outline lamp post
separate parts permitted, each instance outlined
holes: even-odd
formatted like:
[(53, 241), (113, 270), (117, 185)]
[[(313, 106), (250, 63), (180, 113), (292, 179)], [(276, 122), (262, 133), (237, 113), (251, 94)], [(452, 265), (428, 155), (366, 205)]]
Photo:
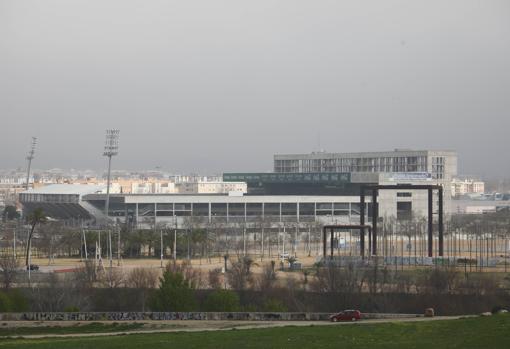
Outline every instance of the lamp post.
[(174, 212), (175, 226), (174, 232), (173, 249), (173, 256), (174, 264), (176, 261), (176, 248), (177, 246), (176, 242), (177, 234), (177, 220)]
[(164, 250), (163, 243), (163, 229), (160, 229), (160, 267), (163, 268), (163, 261), (164, 257), (163, 248)]

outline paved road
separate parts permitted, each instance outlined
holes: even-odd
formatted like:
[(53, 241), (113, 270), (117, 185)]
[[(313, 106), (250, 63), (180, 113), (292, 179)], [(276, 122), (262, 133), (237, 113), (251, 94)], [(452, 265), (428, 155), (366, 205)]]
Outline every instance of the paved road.
[[(339, 322), (335, 323), (320, 321), (216, 321), (190, 320), (154, 321), (140, 321), (146, 325), (144, 329), (129, 331), (92, 333), (58, 334), (40, 334), (14, 336), (17, 338), (33, 339), (52, 338), (89, 337), (135, 334), (165, 333), (180, 332), (191, 332), (214, 331), (238, 329), (254, 329), (293, 326), (337, 326), (354, 325), (373, 324), (395, 322), (417, 322), (428, 321), (451, 320), (460, 318), (463, 316), (445, 316), (443, 317), (426, 318), (421, 317), (390, 319), (380, 319), (364, 320), (357, 322)], [(84, 322), (55, 321), (39, 322), (35, 323), (33, 322), (15, 321), (17, 322), (4, 322), (4, 328), (9, 327), (21, 327), (70, 326), (87, 324)], [(103, 323), (113, 323), (113, 321), (96, 321)]]

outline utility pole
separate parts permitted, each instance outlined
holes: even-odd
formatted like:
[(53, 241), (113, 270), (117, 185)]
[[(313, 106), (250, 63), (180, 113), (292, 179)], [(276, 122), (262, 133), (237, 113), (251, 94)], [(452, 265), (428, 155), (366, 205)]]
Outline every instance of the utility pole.
[(85, 231), (83, 228), (83, 222), (81, 227), (82, 233), (84, 247), (85, 257), (86, 262), (88, 260), (88, 256), (87, 245)]
[(243, 256), (247, 255), (246, 254), (246, 227), (244, 224), (243, 229)]
[(98, 240), (96, 244), (96, 253), (98, 264), (102, 269), (103, 267), (102, 258), (101, 241), (101, 230), (99, 230), (98, 233)]
[(120, 260), (121, 240), (121, 236), (120, 238), (121, 230), (119, 226), (117, 229), (118, 236), (117, 234), (117, 266), (120, 266)]
[(294, 257), (297, 257), (298, 241), (298, 237), (299, 223), (297, 224), (296, 225), (295, 237), (294, 242)]
[(262, 223), (261, 232), (261, 261), (263, 260), (264, 256), (264, 226), (263, 224), (265, 223)]
[(17, 224), (14, 230), (13, 243), (13, 254), (15, 260), (17, 258), (16, 249), (16, 242), (17, 234), (16, 234), (21, 228), (21, 217), (18, 217), (17, 222)]
[(160, 229), (160, 251), (161, 263), (160, 267), (163, 268), (163, 229)]
[[(175, 226), (174, 233), (173, 250), (173, 257), (174, 263), (176, 260), (176, 246), (177, 230), (177, 219), (175, 218)], [(177, 216), (173, 216), (175, 217)]]

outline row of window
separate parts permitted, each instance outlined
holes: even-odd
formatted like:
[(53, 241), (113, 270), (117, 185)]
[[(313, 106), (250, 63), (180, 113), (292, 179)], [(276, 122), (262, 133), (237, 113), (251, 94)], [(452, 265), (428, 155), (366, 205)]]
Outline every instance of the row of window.
[(274, 165), (275, 172), (427, 172), (427, 156), (413, 156), (411, 157), (387, 157), (365, 158), (344, 158), (322, 159), (283, 160), (275, 160)]
[(246, 217), (281, 216), (318, 216), (335, 215), (339, 216), (350, 215), (359, 215), (360, 207), (360, 203), (263, 203), (211, 203), (210, 208), (208, 203), (166, 203), (162, 204), (138, 204), (138, 208), (133, 204), (124, 205), (122, 204), (114, 204), (110, 205), (110, 212), (118, 212), (114, 215), (122, 214), (125, 211), (132, 215), (136, 215), (138, 209), (138, 216), (144, 216), (149, 217), (153, 216), (156, 209), (156, 216), (200, 216), (204, 217), (213, 216)]
[(22, 202), (36, 202), (59, 203), (79, 203), (79, 195), (75, 194), (45, 194), (27, 193), (23, 193), (19, 195)]

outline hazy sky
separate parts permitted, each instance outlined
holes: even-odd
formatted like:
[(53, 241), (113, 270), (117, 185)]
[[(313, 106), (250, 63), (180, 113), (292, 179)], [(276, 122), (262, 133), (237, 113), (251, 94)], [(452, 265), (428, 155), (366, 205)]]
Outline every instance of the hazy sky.
[(0, 0), (0, 168), (23, 166), (31, 135), (39, 137), (35, 168), (100, 168), (106, 164), (102, 154), (104, 128), (121, 128), (120, 153), (114, 164), (115, 168), (152, 169), (157, 166), (174, 172), (271, 171), (273, 153), (311, 152), (320, 148), (330, 151), (364, 151), (403, 148), (457, 149), (460, 172), (502, 177), (510, 175), (510, 1), (428, 0), (413, 1), (269, 0), (94, 1), (50, 0), (40, 1)]

